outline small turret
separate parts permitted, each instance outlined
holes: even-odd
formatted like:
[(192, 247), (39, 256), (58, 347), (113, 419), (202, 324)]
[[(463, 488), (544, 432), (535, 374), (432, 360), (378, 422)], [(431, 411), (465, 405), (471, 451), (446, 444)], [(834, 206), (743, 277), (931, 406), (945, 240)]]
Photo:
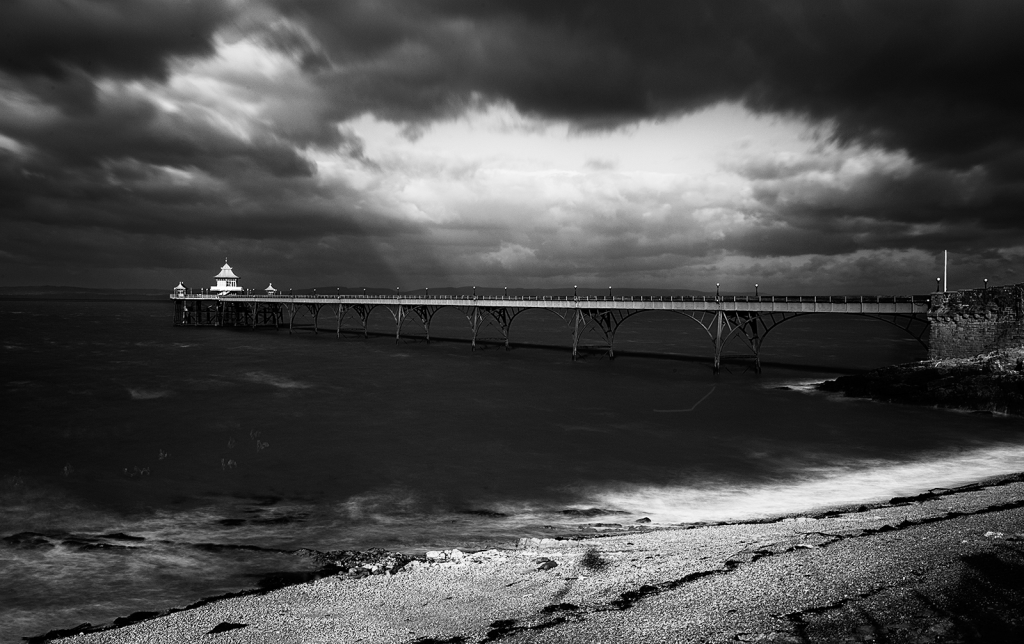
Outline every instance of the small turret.
[(172, 289), (172, 292), (175, 297), (184, 297), (186, 293), (186, 288), (180, 280), (178, 285)]
[(265, 290), (267, 295), (270, 296), (275, 295), (278, 293), (278, 289), (274, 288), (272, 284), (271, 282)]

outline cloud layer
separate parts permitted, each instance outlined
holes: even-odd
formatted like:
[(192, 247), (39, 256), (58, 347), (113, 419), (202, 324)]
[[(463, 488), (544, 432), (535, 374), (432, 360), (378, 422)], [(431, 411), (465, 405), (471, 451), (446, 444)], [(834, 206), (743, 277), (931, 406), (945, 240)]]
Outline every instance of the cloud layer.
[(959, 283), (1021, 281), (1024, 148), (1024, 94), (1015, 78), (1024, 58), (1024, 6), (1010, 2), (713, 2), (632, 4), (604, 2), (328, 1), (13, 0), (0, 6), (0, 283), (158, 286), (185, 277), (200, 285), (226, 252), (255, 279), (295, 284), (496, 284), (544, 286), (578, 283), (704, 288), (716, 281), (742, 291), (755, 281), (793, 292), (924, 291), (931, 287), (941, 249), (952, 251)]

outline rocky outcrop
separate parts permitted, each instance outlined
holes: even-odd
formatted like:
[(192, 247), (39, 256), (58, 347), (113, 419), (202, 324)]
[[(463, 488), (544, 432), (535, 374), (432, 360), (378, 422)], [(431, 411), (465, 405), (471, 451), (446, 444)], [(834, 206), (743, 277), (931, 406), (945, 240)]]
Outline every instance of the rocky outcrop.
[(842, 393), (847, 396), (870, 398), (886, 402), (913, 404), (1018, 415), (1024, 416), (1024, 349), (1007, 349), (968, 358), (939, 359), (892, 366), (862, 374), (845, 376), (818, 385), (819, 390)]

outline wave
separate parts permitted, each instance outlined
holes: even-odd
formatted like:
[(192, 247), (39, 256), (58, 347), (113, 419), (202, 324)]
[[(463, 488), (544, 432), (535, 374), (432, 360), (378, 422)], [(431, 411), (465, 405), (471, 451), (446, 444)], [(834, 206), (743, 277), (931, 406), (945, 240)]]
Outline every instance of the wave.
[(264, 384), (283, 389), (306, 389), (311, 387), (312, 385), (280, 376), (263, 372), (249, 372), (244, 374), (243, 378), (248, 381), (260, 384)]
[(139, 388), (127, 388), (133, 400), (149, 400), (161, 398), (171, 395), (172, 391), (162, 390), (147, 390)]
[(769, 389), (798, 391), (802, 393), (819, 394), (826, 394), (827, 392), (819, 391), (817, 386), (831, 379), (825, 378), (818, 378), (814, 379), (788, 380), (782, 382), (776, 381), (764, 384), (764, 388)]
[(707, 521), (732, 521), (758, 519), (887, 500), (893, 497), (918, 494), (938, 487), (953, 487), (1021, 471), (1024, 460), (1024, 445), (1010, 444), (965, 451), (907, 463), (888, 462), (877, 460), (851, 463), (843, 466), (809, 467), (799, 480), (761, 484), (726, 484), (715, 486), (631, 486), (590, 490), (588, 496), (594, 505), (613, 508), (632, 514), (650, 517), (655, 523), (668, 524)]

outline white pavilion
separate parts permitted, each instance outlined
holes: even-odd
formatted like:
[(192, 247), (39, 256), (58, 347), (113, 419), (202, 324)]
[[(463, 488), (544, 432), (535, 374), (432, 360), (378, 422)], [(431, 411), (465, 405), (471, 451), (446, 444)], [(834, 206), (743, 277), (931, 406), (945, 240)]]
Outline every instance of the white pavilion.
[(217, 293), (221, 294), (239, 292), (243, 291), (242, 287), (237, 285), (238, 277), (233, 271), (231, 266), (227, 262), (225, 258), (225, 264), (221, 267), (221, 271), (215, 277), (217, 284), (210, 288), (211, 293)]

